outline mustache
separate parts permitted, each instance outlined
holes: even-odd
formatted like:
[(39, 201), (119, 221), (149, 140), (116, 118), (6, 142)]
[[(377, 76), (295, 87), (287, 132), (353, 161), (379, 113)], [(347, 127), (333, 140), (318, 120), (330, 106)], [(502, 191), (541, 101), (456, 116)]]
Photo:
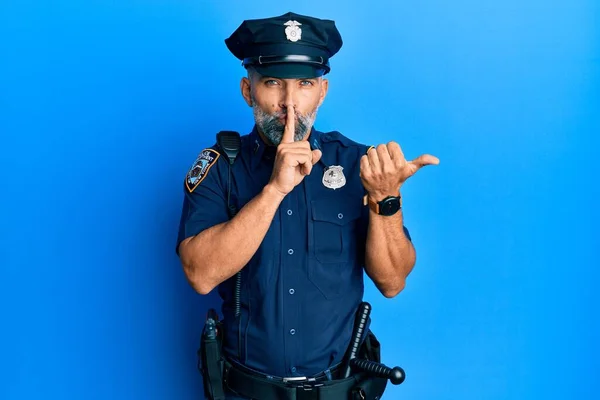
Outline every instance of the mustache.
[[(310, 124), (312, 115), (315, 113), (313, 112), (308, 112), (304, 114), (295, 110), (295, 120), (296, 126), (299, 126), (303, 128)], [(286, 118), (288, 113), (285, 109), (281, 111), (277, 111), (266, 115), (269, 121), (282, 126), (284, 128), (285, 124), (277, 121), (282, 118)]]
[[(285, 128), (285, 122), (281, 122), (280, 119), (286, 116), (286, 113), (278, 112), (266, 117), (263, 121), (263, 125), (264, 129), (269, 131), (280, 136), (282, 135)], [(295, 127), (295, 137), (298, 141), (307, 131), (312, 121), (311, 120), (310, 115), (306, 116), (296, 114), (294, 123)]]
[[(276, 111), (268, 115), (274, 118), (282, 118), (287, 116), (287, 110), (283, 110), (281, 111)], [(304, 114), (296, 110), (294, 110), (295, 118), (297, 120), (308, 117), (312, 113), (308, 112)]]

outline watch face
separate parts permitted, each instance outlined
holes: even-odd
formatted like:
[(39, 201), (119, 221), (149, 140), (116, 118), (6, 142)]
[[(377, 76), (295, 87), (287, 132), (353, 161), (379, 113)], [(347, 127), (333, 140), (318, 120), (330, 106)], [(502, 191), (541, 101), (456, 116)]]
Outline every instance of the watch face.
[(399, 198), (395, 197), (390, 198), (386, 199), (381, 203), (380, 204), (380, 214), (383, 215), (389, 216), (394, 214), (399, 210), (400, 206), (400, 202)]

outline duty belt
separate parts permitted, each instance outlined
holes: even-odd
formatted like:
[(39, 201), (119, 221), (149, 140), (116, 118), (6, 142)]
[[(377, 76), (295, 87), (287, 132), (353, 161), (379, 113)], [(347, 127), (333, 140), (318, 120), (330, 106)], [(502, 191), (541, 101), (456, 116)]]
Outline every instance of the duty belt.
[(258, 375), (225, 361), (224, 370), (224, 382), (231, 390), (240, 395), (254, 399), (267, 400), (315, 400), (346, 399), (352, 388), (356, 385), (361, 374), (355, 375), (345, 379), (333, 380), (328, 380), (325, 375), (317, 378), (298, 377), (286, 378), (270, 378)]

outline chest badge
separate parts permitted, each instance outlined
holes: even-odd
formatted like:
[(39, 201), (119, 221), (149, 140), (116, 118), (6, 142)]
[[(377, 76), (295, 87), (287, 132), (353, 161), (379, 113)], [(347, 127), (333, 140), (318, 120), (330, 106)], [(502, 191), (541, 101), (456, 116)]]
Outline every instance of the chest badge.
[(339, 166), (331, 166), (326, 168), (324, 172), (322, 181), (324, 186), (331, 189), (337, 189), (343, 187), (346, 183), (346, 179), (343, 173), (343, 167)]

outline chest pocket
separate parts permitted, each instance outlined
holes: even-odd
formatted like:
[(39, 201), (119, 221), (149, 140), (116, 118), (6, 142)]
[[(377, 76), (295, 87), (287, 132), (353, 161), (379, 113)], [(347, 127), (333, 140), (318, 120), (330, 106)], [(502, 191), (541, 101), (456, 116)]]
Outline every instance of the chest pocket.
[(340, 296), (352, 286), (354, 282), (358, 282), (361, 269), (357, 259), (357, 224), (361, 211), (359, 205), (346, 202), (333, 203), (329, 201), (319, 200), (311, 203), (312, 218), (309, 230), (309, 251), (308, 274), (309, 279), (323, 294), (326, 298), (331, 299)]
[(312, 236), (310, 243), (314, 251), (314, 257), (321, 263), (342, 263), (350, 261), (356, 253), (356, 222), (360, 215), (360, 208), (355, 204), (346, 203), (332, 204), (331, 201), (318, 200), (312, 202)]

